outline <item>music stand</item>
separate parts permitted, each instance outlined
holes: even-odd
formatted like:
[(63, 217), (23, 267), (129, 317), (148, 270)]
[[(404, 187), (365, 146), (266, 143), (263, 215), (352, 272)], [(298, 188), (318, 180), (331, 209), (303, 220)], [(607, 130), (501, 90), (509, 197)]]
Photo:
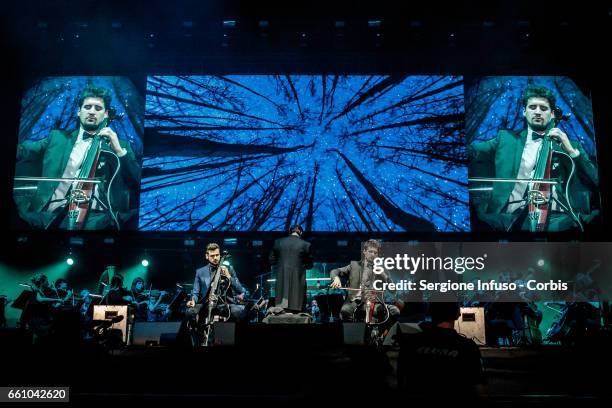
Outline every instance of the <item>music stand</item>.
[(22, 310), (24, 310), (29, 301), (33, 299), (34, 295), (32, 291), (28, 290), (23, 290), (19, 296), (12, 302), (11, 307)]

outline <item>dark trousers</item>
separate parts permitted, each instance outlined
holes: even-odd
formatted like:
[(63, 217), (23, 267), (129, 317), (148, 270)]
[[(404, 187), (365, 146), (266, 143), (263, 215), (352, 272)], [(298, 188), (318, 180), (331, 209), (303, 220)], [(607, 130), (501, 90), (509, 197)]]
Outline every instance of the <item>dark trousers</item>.
[[(361, 300), (356, 300), (354, 301), (348, 301), (343, 304), (340, 312), (342, 321), (347, 322), (359, 321), (365, 319), (365, 305), (361, 305)], [(374, 316), (378, 321), (382, 321), (385, 317), (385, 313), (384, 306), (379, 303), (375, 305)], [(387, 305), (389, 312), (389, 322), (395, 322), (400, 313), (399, 309), (394, 305)], [(357, 309), (362, 306), (359, 311)]]
[[(212, 316), (218, 315), (227, 316), (229, 307), (229, 321), (236, 322), (240, 322), (244, 320), (246, 316), (244, 305), (228, 304), (230, 305), (222, 305), (217, 307), (213, 312)], [(186, 310), (186, 316), (189, 322), (196, 324), (199, 322), (203, 322), (207, 314), (207, 307), (203, 307), (205, 304), (196, 304), (195, 306)], [(195, 328), (195, 325), (191, 326)]]

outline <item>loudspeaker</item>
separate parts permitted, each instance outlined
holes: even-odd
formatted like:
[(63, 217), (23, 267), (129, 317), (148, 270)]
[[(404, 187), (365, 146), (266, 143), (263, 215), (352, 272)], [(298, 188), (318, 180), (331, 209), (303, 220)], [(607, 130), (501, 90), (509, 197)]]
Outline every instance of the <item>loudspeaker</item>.
[(179, 322), (137, 322), (134, 324), (132, 345), (148, 346), (155, 345), (167, 345), (175, 343), (181, 324), (180, 320)]
[(413, 334), (418, 333), (422, 331), (418, 323), (402, 323), (396, 322), (391, 328), (383, 341), (383, 345), (388, 346), (399, 346), (400, 339), (402, 334)]
[(235, 340), (236, 324), (233, 322), (213, 322), (213, 330), (214, 338), (213, 345), (220, 346), (235, 345)]
[(346, 345), (365, 345), (366, 338), (366, 324), (358, 322), (354, 323), (347, 322), (342, 324), (343, 329), (344, 343)]
[(484, 309), (483, 307), (462, 307), (460, 317), (455, 322), (455, 331), (474, 341), (479, 345), (486, 345)]
[(109, 320), (118, 316), (123, 316), (123, 318), (120, 322), (112, 324), (111, 328), (121, 330), (122, 334), (122, 341), (127, 345), (131, 339), (131, 325), (133, 312), (131, 306), (121, 305), (94, 305), (93, 320)]

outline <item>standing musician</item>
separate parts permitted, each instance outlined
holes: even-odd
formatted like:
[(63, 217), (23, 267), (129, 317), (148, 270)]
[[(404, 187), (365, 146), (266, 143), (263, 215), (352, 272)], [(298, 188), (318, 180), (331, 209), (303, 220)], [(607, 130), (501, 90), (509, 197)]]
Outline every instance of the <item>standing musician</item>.
[[(348, 278), (348, 294), (341, 309), (341, 317), (343, 321), (353, 321), (356, 310), (365, 302), (369, 299), (375, 303), (374, 315), (378, 318), (383, 315), (385, 306), (383, 297), (374, 291), (374, 281), (379, 279), (385, 282), (389, 282), (389, 276), (384, 272), (378, 275), (373, 273), (373, 263), (375, 258), (379, 256), (380, 248), (380, 244), (377, 240), (371, 239), (364, 243), (362, 253), (362, 257), (360, 261), (353, 261), (347, 266), (331, 270), (330, 275), (332, 282), (330, 287), (334, 289), (341, 288), (342, 286), (341, 278)], [(392, 324), (396, 319), (400, 312), (396, 305), (386, 305), (389, 311), (389, 318)]]
[[(581, 212), (587, 222), (596, 215), (586, 204), (579, 210), (573, 207), (579, 203), (579, 195), (585, 191), (598, 191), (598, 176), (596, 168), (579, 142), (571, 139), (555, 125), (564, 117), (556, 105), (556, 98), (550, 90), (542, 86), (530, 85), (523, 92), (522, 105), (526, 126), (522, 131), (500, 130), (495, 138), (484, 142), (471, 143), (468, 150), (472, 176), (482, 176), (481, 172), (488, 172), (491, 178), (472, 177), (470, 181), (493, 183), (490, 198), (474, 205), (478, 218), (494, 230), (507, 231), (513, 229), (536, 231), (559, 231), (582, 227)], [(528, 180), (546, 180), (543, 184)]]
[[(79, 96), (77, 113), (79, 128), (72, 130), (52, 130), (48, 137), (37, 141), (21, 143), (17, 150), (17, 175), (47, 178), (50, 180), (40, 180), (34, 198), (17, 202), (19, 215), (29, 226), (34, 228), (113, 229), (137, 221), (137, 201), (135, 195), (139, 188), (140, 168), (128, 141), (120, 140), (112, 128), (108, 126), (109, 116), (113, 111), (111, 107), (111, 93), (106, 89), (88, 85)], [(81, 191), (88, 191), (85, 202), (81, 201), (80, 208), (86, 204), (82, 219), (75, 224), (69, 223), (68, 210), (73, 210)], [(85, 171), (89, 174), (83, 178), (97, 178), (101, 180), (101, 184), (71, 182), (63, 179), (82, 178)], [(100, 140), (100, 144), (94, 145), (93, 140)], [(85, 170), (83, 166), (91, 166)], [(71, 215), (77, 214), (74, 210)]]
[(246, 291), (240, 282), (233, 267), (231, 266), (220, 265), (221, 256), (219, 244), (211, 243), (206, 246), (205, 257), (209, 264), (201, 268), (197, 269), (195, 277), (191, 300), (187, 301), (187, 309), (186, 313), (188, 318), (191, 322), (195, 321), (197, 316), (201, 316), (205, 308), (202, 307), (208, 300), (212, 279), (218, 270), (221, 274), (219, 287), (224, 292), (216, 310), (212, 313), (227, 317), (233, 321), (241, 321), (245, 316), (245, 306), (237, 303), (244, 300)]
[(294, 224), (290, 228), (288, 236), (275, 240), (273, 248), (269, 256), (269, 260), (276, 278), (275, 287), (275, 306), (290, 312), (300, 312), (305, 308), (306, 298), (306, 270), (313, 267), (313, 262), (312, 247), (310, 243), (301, 238), (304, 232), (302, 227), (298, 224)]

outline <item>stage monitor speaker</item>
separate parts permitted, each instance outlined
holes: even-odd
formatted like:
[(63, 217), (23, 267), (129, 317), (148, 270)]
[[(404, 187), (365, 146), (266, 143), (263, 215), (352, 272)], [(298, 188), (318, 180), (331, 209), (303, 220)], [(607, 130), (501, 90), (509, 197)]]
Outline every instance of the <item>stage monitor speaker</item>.
[(351, 323), (347, 322), (342, 324), (343, 328), (344, 344), (347, 345), (366, 345), (366, 324), (357, 322), (358, 323)]
[(401, 323), (397, 322), (392, 326), (384, 340), (382, 345), (389, 346), (399, 346), (400, 338), (402, 334), (413, 334), (418, 333), (422, 331), (418, 323)]
[(132, 344), (142, 346), (161, 346), (175, 344), (181, 324), (180, 320), (179, 322), (137, 322), (134, 324)]
[(222, 346), (235, 345), (235, 340), (236, 324), (232, 322), (213, 322), (213, 329), (214, 339), (213, 344), (216, 346)]
[(479, 345), (486, 345), (484, 307), (462, 307), (460, 316), (455, 323), (455, 331), (474, 341)]
[(123, 318), (120, 322), (112, 324), (111, 328), (121, 330), (122, 334), (122, 340), (125, 344), (129, 344), (131, 340), (131, 333), (132, 309), (130, 306), (122, 305), (94, 305), (93, 320), (109, 320), (118, 316), (123, 316)]

